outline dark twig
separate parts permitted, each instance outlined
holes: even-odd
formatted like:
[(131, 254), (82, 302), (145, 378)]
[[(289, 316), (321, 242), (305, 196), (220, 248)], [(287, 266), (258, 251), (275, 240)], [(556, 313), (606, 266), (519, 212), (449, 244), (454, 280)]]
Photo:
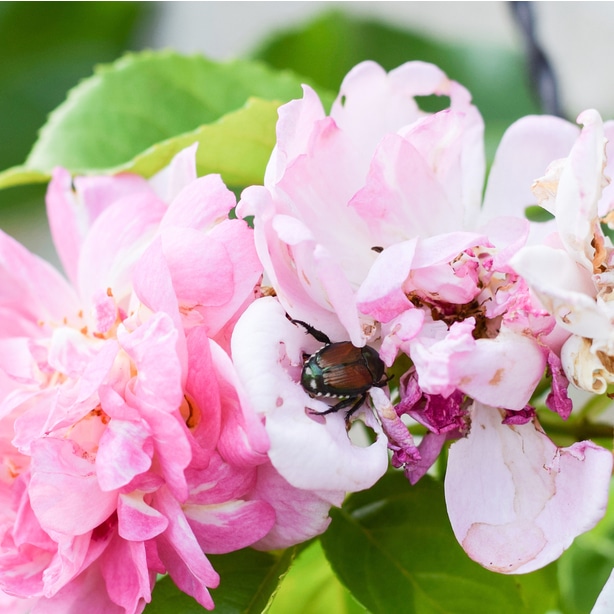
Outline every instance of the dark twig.
[(519, 26), (523, 36), (527, 55), (527, 60), (531, 82), (538, 95), (543, 113), (564, 117), (560, 103), (556, 78), (553, 69), (544, 52), (536, 39), (534, 9), (533, 3), (529, 1), (511, 1), (509, 4), (515, 19)]

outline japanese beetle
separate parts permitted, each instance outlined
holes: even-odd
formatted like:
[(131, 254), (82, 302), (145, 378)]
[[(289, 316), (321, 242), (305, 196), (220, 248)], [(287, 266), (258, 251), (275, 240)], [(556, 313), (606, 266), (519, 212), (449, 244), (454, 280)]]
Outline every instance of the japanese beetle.
[(293, 322), (302, 326), (316, 339), (326, 345), (312, 355), (304, 355), (304, 363), (301, 375), (301, 385), (310, 396), (336, 398), (341, 400), (327, 410), (315, 413), (322, 415), (336, 412), (349, 407), (345, 419), (347, 424), (351, 415), (356, 412), (365, 401), (369, 390), (373, 387), (384, 387), (389, 379), (385, 373), (385, 366), (375, 349), (368, 346), (358, 348), (348, 341), (332, 343), (325, 334), (302, 321), (292, 320)]

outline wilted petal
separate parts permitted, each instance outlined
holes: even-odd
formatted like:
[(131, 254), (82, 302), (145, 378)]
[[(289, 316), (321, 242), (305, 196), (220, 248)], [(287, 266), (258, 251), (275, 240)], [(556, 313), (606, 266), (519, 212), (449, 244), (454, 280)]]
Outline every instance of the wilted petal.
[(534, 422), (515, 426), (502, 424), (502, 413), (498, 410), (475, 402), (470, 435), (451, 445), (445, 483), (446, 502), (452, 527), (457, 538), (470, 557), (489, 569), (502, 573), (526, 573), (542, 567), (559, 557), (576, 536), (592, 528), (605, 513), (612, 466), (612, 453), (590, 442), (579, 442), (567, 448), (557, 448)]
[(511, 259), (510, 264), (527, 282), (545, 309), (555, 317), (559, 325), (569, 332), (582, 336), (593, 338), (603, 336), (610, 326), (610, 319), (605, 307), (595, 301), (596, 290), (588, 271), (576, 263), (565, 251), (544, 246), (532, 246), (524, 249)]
[(573, 334), (563, 345), (561, 349), (561, 362), (567, 376), (576, 387), (597, 394), (606, 394), (609, 384), (614, 382), (614, 374), (606, 367), (597, 354), (591, 348), (591, 340)]
[(559, 235), (571, 256), (591, 271), (596, 247), (594, 242), (595, 230), (595, 223), (598, 213), (598, 204), (604, 185), (603, 171), (605, 164), (605, 148), (606, 142), (601, 118), (596, 110), (586, 110), (578, 118), (578, 122), (585, 124), (567, 159), (561, 173), (556, 198), (556, 218)]

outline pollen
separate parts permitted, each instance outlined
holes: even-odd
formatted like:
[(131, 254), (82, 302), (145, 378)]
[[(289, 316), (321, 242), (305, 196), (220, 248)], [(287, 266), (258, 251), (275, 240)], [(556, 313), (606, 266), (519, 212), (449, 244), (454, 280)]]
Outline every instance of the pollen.
[(504, 370), (502, 369), (498, 369), (493, 376), (489, 382), (490, 385), (497, 385), (502, 382)]

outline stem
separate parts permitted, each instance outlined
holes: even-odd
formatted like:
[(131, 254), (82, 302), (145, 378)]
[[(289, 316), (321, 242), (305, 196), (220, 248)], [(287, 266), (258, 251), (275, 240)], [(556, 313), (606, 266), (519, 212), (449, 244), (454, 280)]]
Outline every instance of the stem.
[(554, 434), (571, 436), (579, 441), (587, 439), (612, 439), (614, 436), (614, 427), (608, 424), (598, 423), (595, 424), (587, 422), (566, 423), (559, 420), (542, 424), (548, 434)]
[(532, 2), (524, 1), (510, 1), (509, 6), (523, 36), (531, 84), (536, 92), (543, 112), (549, 114), (563, 117), (555, 74), (549, 61), (536, 38), (534, 6)]

